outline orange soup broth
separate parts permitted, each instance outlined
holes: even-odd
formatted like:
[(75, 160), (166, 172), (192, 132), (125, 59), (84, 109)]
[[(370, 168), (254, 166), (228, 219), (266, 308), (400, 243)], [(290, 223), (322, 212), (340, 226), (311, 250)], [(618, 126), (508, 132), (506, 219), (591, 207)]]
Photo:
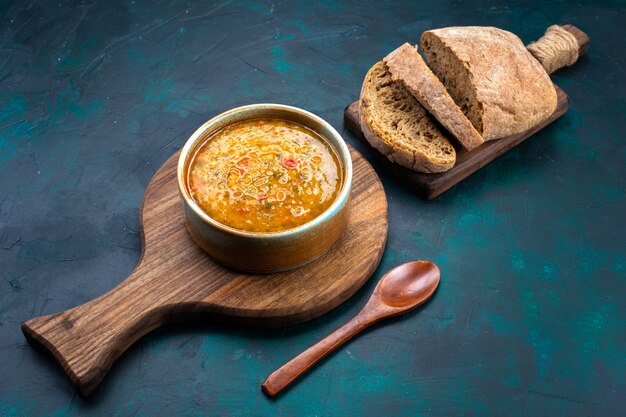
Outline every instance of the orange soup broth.
[(333, 148), (322, 138), (303, 126), (293, 122), (276, 119), (259, 119), (230, 125), (212, 135), (198, 148), (189, 165), (187, 180), (190, 194), (199, 207), (213, 219), (223, 224), (237, 229), (255, 232), (276, 232), (296, 227), (312, 220), (324, 212), (336, 198), (341, 187), (341, 170), (338, 158)]

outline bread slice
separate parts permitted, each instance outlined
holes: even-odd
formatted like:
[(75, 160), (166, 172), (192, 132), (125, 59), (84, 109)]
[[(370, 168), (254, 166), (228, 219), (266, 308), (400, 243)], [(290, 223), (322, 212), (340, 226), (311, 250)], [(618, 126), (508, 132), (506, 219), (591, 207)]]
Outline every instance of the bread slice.
[(452, 97), (485, 140), (491, 140), (523, 132), (533, 127), (555, 111), (557, 103), (556, 91), (548, 75), (539, 62), (528, 52), (520, 39), (512, 33), (492, 27), (449, 27), (424, 32), (421, 39), (421, 46), (428, 65), (443, 83)]
[(431, 119), (427, 112), (401, 83), (393, 80), (385, 62), (379, 61), (368, 71), (363, 84), (360, 100), (360, 123), (364, 134), (369, 143), (395, 163), (419, 172), (430, 173), (443, 172), (453, 167), (456, 160), (456, 154), (453, 147)]
[(468, 119), (450, 96), (441, 82), (433, 73), (421, 57), (416, 48), (406, 42), (383, 59), (386, 64), (394, 81), (400, 81), (411, 93), (466, 149), (470, 150), (482, 144), (484, 140)]

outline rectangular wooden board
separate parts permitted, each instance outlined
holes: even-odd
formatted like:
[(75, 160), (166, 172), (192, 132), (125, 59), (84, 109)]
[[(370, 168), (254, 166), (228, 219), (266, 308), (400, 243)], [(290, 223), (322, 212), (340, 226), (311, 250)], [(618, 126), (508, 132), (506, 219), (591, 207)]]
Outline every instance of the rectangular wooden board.
[[(460, 182), (487, 164), (519, 144), (561, 116), (567, 111), (569, 103), (566, 93), (555, 85), (557, 96), (557, 107), (553, 114), (545, 120), (531, 129), (520, 134), (510, 136), (500, 139), (486, 142), (482, 145), (470, 151), (461, 150), (457, 151), (457, 160), (455, 166), (446, 172), (434, 174), (419, 173), (390, 162), (385, 156), (377, 152), (395, 175), (405, 182), (423, 199), (431, 200)], [(344, 114), (344, 122), (347, 128), (360, 139), (369, 145), (360, 128), (358, 112), (358, 100), (346, 107)]]

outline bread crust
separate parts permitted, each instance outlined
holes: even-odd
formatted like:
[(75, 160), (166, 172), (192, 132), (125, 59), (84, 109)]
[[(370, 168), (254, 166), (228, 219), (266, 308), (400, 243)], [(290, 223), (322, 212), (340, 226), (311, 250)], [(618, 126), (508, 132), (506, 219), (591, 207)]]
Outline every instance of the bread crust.
[(469, 120), (450, 96), (441, 82), (425, 63), (415, 47), (405, 43), (385, 57), (384, 61), (388, 67), (394, 81), (400, 81), (411, 93), (466, 149), (471, 150), (485, 142), (482, 137)]
[[(397, 137), (385, 133), (381, 125), (382, 119), (374, 113), (389, 111), (389, 109), (377, 108), (375, 98), (376, 90), (373, 78), (376, 69), (386, 65), (381, 60), (369, 70), (364, 81), (359, 102), (359, 116), (361, 128), (365, 137), (372, 146), (386, 156), (390, 161), (413, 170), (426, 173), (437, 173), (446, 171), (453, 167), (456, 160), (456, 152), (440, 131), (435, 139), (448, 147), (449, 154), (439, 158), (435, 158), (426, 154), (418, 149), (412, 148)], [(424, 117), (429, 117), (425, 113)], [(414, 103), (419, 106), (418, 102)], [(428, 121), (424, 123), (432, 123)]]
[(423, 33), (420, 44), (430, 66), (431, 57), (425, 43), (440, 42), (445, 48), (449, 48), (453, 54), (469, 71), (478, 102), (482, 105), (482, 135), (485, 141), (495, 139), (523, 132), (533, 127), (555, 111), (557, 103), (556, 91), (549, 76), (538, 61), (528, 52), (520, 39), (512, 33), (493, 27), (451, 27), (427, 31)]

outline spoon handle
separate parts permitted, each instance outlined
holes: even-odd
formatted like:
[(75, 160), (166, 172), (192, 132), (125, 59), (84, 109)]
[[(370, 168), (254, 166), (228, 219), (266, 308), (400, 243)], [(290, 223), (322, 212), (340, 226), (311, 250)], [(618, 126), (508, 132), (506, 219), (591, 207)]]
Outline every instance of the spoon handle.
[(306, 372), (322, 359), (364, 329), (374, 322), (363, 311), (344, 325), (297, 356), (270, 375), (261, 385), (264, 393), (270, 397), (275, 395), (300, 376)]

